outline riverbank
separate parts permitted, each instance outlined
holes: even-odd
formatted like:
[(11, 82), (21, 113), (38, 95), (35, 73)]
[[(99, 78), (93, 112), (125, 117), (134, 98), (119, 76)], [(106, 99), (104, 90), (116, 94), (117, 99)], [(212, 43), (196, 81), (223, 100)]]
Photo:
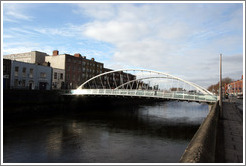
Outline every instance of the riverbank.
[(81, 111), (91, 109), (91, 110), (96, 109), (106, 110), (109, 108), (123, 107), (143, 105), (152, 105), (159, 101), (163, 102), (163, 100), (158, 100), (139, 98), (134, 98), (134, 100), (129, 97), (108, 97), (86, 96), (80, 96), (64, 95), (65, 91), (40, 91), (36, 90), (32, 91), (26, 90), (8, 90), (3, 92), (3, 111), (4, 123), (8, 122), (12, 120), (22, 120), (30, 118), (38, 118), (41, 116), (46, 116), (46, 115), (50, 116), (62, 114), (66, 114), (72, 112)]

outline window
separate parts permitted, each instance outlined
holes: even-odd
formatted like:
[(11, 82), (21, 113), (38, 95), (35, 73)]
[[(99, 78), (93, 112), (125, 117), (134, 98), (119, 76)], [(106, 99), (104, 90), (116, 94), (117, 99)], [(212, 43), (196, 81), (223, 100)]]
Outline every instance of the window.
[(25, 66), (22, 70), (22, 76), (25, 77), (26, 77), (26, 70)]
[(19, 67), (15, 67), (15, 76), (18, 76), (18, 73)]
[(18, 79), (15, 79), (14, 81), (14, 85), (15, 87), (18, 86)]
[(54, 75), (54, 79), (57, 79), (57, 72), (55, 72)]
[(25, 80), (22, 80), (22, 87), (25, 87)]
[(33, 78), (33, 69), (31, 68), (29, 73), (29, 77), (32, 78)]
[(60, 73), (60, 79), (63, 79), (63, 73)]
[(7, 67), (4, 63), (3, 65), (3, 72), (6, 72), (7, 71)]
[(40, 74), (41, 79), (42, 78), (46, 78), (46, 73), (42, 72)]

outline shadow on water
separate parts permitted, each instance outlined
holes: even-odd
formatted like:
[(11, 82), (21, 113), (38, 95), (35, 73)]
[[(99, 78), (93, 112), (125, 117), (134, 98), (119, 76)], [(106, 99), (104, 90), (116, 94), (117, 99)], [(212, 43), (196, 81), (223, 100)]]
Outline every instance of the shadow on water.
[(141, 100), (123, 99), (98, 99), (96, 98), (88, 99), (82, 100), (76, 100), (63, 107), (63, 111), (56, 111), (60, 113), (52, 116), (49, 114), (40, 118), (25, 118), (17, 123), (7, 123), (4, 126), (3, 145), (4, 154), (3, 156), (4, 162), (15, 162), (19, 163), (26, 162), (40, 163), (44, 162), (57, 163), (113, 163), (159, 163), (178, 162), (180, 157), (191, 139), (208, 112), (208, 107), (202, 104), (181, 102), (151, 102)]

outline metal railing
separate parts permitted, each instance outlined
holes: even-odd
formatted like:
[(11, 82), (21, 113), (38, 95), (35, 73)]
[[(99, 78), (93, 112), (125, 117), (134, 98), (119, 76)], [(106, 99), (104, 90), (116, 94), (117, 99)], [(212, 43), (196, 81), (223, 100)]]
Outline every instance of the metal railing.
[(193, 94), (186, 92), (181, 92), (173, 91), (167, 92), (163, 91), (151, 90), (146, 90), (128, 89), (78, 89), (74, 90), (71, 90), (71, 95), (93, 95), (118, 96), (122, 96), (141, 97), (153, 98), (164, 99), (171, 99), (178, 100), (191, 101), (206, 102), (213, 103), (217, 101), (217, 96), (202, 94)]

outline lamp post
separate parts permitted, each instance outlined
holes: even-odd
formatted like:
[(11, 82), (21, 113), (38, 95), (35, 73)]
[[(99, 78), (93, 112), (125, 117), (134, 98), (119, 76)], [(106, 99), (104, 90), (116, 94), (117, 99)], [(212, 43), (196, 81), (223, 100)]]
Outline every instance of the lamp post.
[(220, 74), (219, 89), (219, 98), (220, 100), (219, 99), (220, 112), (220, 116), (222, 116), (222, 54), (220, 54)]

